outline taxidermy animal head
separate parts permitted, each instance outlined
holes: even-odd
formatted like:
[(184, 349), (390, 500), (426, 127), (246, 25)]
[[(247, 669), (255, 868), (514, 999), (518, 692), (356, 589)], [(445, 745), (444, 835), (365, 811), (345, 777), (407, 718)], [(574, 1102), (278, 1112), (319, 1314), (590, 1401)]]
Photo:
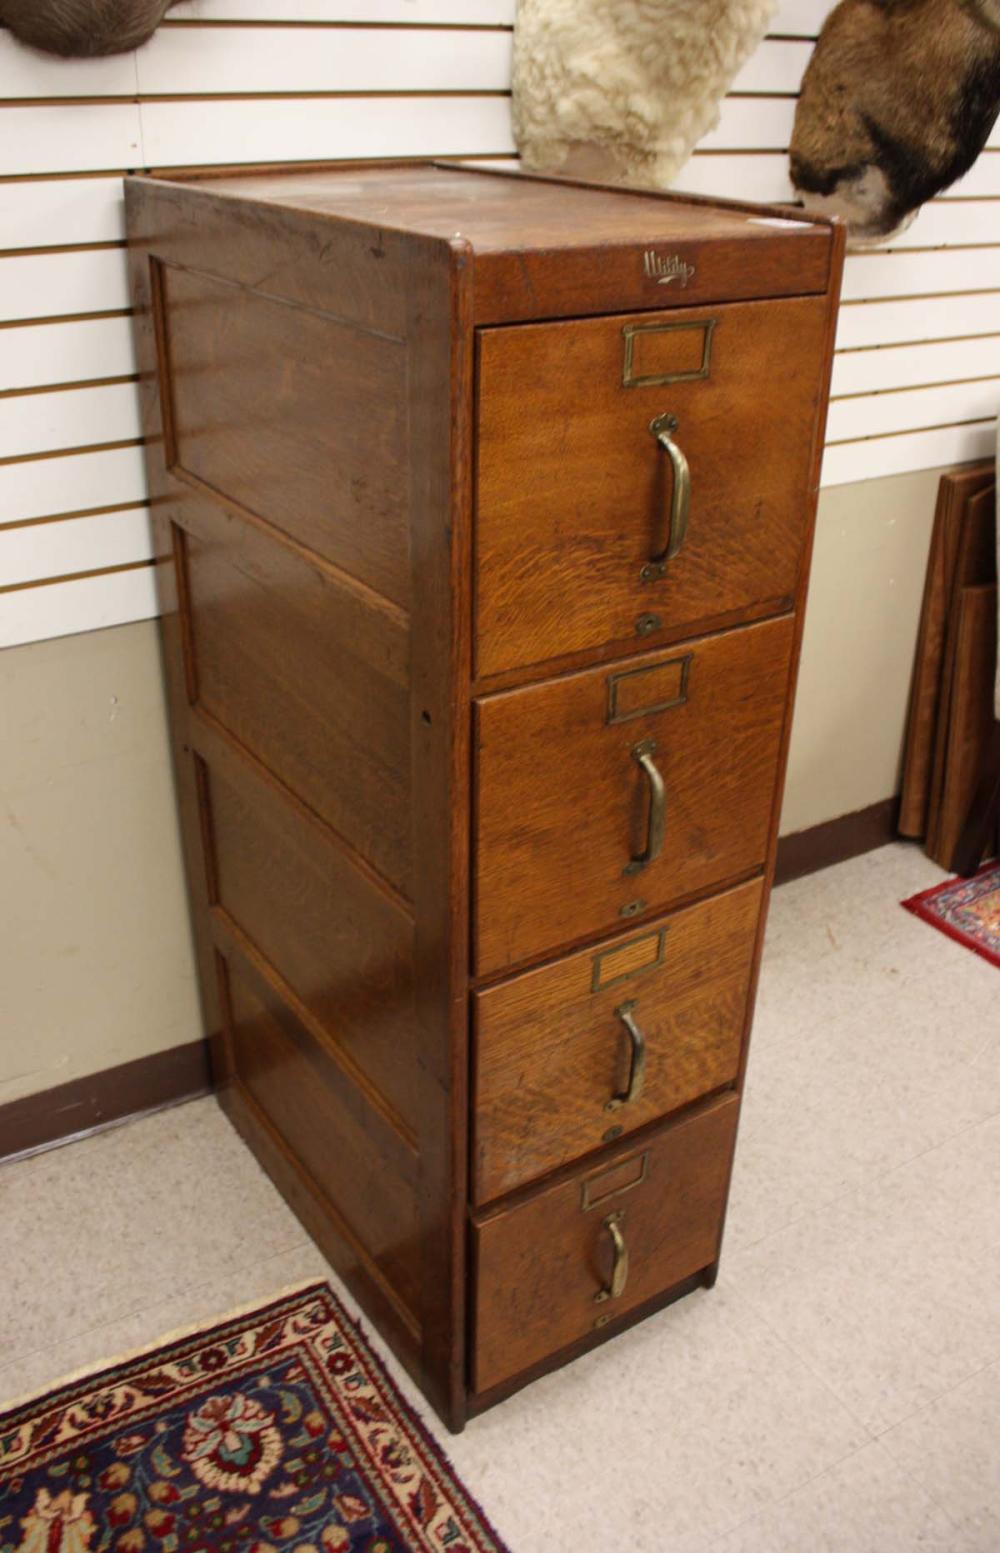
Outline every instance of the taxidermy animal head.
[(668, 186), (700, 138), (717, 124), (719, 104), (734, 76), (765, 35), (778, 0), (519, 0), (515, 33), (514, 70), (514, 130), (524, 164), (533, 169), (637, 185)]
[(148, 40), (169, 8), (179, 0), (0, 0), (0, 21), (22, 42), (40, 50), (68, 57), (86, 57), (130, 51)]
[(825, 23), (802, 83), (791, 146), (791, 179), (807, 209), (844, 218), (854, 247), (881, 241), (908, 225), (923, 203), (965, 174), (984, 146), (1000, 109), (1000, 0), (841, 0)]

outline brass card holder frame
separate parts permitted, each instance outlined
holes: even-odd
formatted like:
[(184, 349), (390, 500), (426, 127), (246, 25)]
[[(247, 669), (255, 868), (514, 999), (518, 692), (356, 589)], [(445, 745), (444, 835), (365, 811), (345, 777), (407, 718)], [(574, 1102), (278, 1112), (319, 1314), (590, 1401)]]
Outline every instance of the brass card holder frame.
[[(630, 981), (662, 966), (665, 961), (665, 950), (668, 927), (664, 925), (650, 933), (639, 934), (610, 948), (598, 952), (593, 956), (590, 993), (599, 993), (624, 981)], [(605, 963), (635, 946), (646, 942), (654, 944), (653, 957), (645, 963), (606, 978), (603, 974)]]
[[(712, 345), (717, 319), (709, 318), (701, 321), (680, 320), (659, 324), (631, 324), (623, 326), (624, 354), (622, 386), (628, 388), (660, 386), (709, 378)], [(703, 334), (702, 360), (699, 367), (658, 374), (637, 374), (635, 370), (636, 341), (640, 336), (681, 331), (701, 330)]]
[[(687, 652), (646, 665), (613, 673), (607, 677), (607, 691), (608, 695), (605, 724), (610, 726), (659, 713), (686, 704), (688, 699), (690, 675), (694, 652)], [(642, 678), (674, 666), (679, 666), (679, 685), (674, 695), (626, 710), (621, 709), (619, 702), (621, 691), (636, 685)]]
[(590, 1187), (596, 1183), (599, 1190), (602, 1177), (607, 1177), (611, 1170), (607, 1169), (586, 1179), (581, 1186), (581, 1211), (587, 1212), (606, 1203), (612, 1198), (621, 1196), (634, 1190), (643, 1184), (647, 1180), (649, 1172), (649, 1151), (645, 1150), (640, 1154), (622, 1160), (617, 1168), (621, 1168), (634, 1162), (638, 1162), (639, 1170), (635, 1179), (627, 1182), (623, 1185), (611, 1188), (592, 1197)]

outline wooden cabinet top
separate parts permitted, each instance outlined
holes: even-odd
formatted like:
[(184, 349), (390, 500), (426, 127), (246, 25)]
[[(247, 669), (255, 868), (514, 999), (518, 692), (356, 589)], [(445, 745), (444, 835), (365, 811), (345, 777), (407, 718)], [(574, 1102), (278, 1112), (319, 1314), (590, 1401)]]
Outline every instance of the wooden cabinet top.
[(393, 240), (444, 243), (472, 265), (473, 319), (476, 323), (698, 304), (723, 300), (825, 292), (829, 284), (833, 236), (829, 222), (797, 218), (787, 209), (674, 194), (589, 185), (499, 169), (440, 162), (391, 163), (342, 164), (303, 170), (260, 170), (178, 179), (129, 179), (129, 183), (156, 186), (186, 204), (238, 205), (265, 209), (275, 223), (304, 218), (313, 223), (347, 223), (376, 230), (381, 236), (370, 246), (373, 259)]

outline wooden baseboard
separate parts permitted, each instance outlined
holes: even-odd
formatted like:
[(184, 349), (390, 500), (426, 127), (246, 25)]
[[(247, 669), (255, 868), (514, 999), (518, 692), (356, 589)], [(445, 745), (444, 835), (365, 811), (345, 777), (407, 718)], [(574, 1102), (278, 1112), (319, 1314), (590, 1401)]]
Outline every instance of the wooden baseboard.
[(0, 1106), (0, 1161), (24, 1156), (107, 1127), (135, 1115), (161, 1109), (185, 1099), (208, 1093), (211, 1087), (206, 1042), (196, 1041), (111, 1068)]
[(781, 884), (875, 849), (897, 839), (898, 797), (890, 797), (865, 808), (781, 838), (778, 842), (775, 884)]

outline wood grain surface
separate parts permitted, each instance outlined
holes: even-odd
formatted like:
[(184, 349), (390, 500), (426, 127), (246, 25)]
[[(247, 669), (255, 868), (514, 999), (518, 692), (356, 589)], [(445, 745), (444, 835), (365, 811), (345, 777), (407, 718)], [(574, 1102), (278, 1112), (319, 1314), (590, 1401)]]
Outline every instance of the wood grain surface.
[(469, 672), (468, 554), (472, 354), (462, 246), (409, 233), (331, 222), (318, 242), (315, 219), (149, 180), (135, 180), (128, 190), (132, 277), (175, 758), (213, 1075), (229, 1116), (442, 1416), (459, 1429), (465, 1412), (465, 1273)]
[(945, 812), (944, 798), (953, 726), (953, 701), (960, 675), (959, 650), (963, 591), (969, 587), (994, 584), (997, 578), (996, 491), (994, 484), (967, 494), (962, 508), (950, 582), (941, 664), (941, 686), (928, 800), (927, 853), (941, 866), (949, 869), (952, 849), (964, 819), (964, 813)]
[[(479, 1205), (601, 1146), (610, 1134), (622, 1135), (735, 1081), (747, 1014), (747, 998), (762, 892), (760, 879), (646, 925), (640, 933), (625, 934), (475, 994), (473, 1200)], [(625, 1091), (630, 1071), (630, 1043), (616, 1010), (626, 1003), (646, 1043), (645, 1084), (636, 1101), (608, 1110), (608, 1102)]]
[[(839, 278), (840, 234), (822, 223), (775, 224), (746, 208), (412, 164), (131, 182), (127, 194), (140, 378), (175, 764), (213, 1076), (227, 1113), (447, 1425), (715, 1272), (775, 829), (820, 451), (833, 313), (827, 278)], [(636, 338), (633, 364), (640, 378), (698, 365), (706, 307), (717, 313), (715, 376), (676, 385), (704, 395), (683, 405), (696, 479), (690, 549), (659, 649), (620, 624), (622, 600), (601, 567), (627, 529), (643, 557), (635, 515), (658, 471), (642, 388), (621, 389), (623, 326), (667, 317), (685, 326)], [(520, 437), (510, 384), (502, 397), (509, 451), (484, 477), (489, 406), (475, 372), (481, 323), (512, 341), (544, 341), (540, 419), (552, 428), (571, 395), (599, 444), (578, 455), (588, 474), (568, 507), (559, 447), (542, 456)], [(527, 550), (532, 523), (551, 536), (533, 563), (564, 591), (568, 639), (531, 596), (493, 631), (498, 670), (485, 684), (474, 666), (474, 575), (501, 577), (502, 563), (474, 545), (476, 474), (502, 507), (504, 479), (521, 509), (510, 542)], [(620, 1003), (628, 998), (650, 1047), (647, 1090), (610, 1114), (602, 1108), (626, 1080)], [(655, 862), (626, 873), (649, 839), (654, 778), (635, 758), (646, 740), (666, 782), (666, 842)], [(612, 1267), (608, 1213), (623, 1208), (632, 1263), (626, 1290), (594, 1302)], [(630, 511), (609, 530), (597, 492), (606, 468), (618, 468)], [(780, 347), (782, 418), (759, 388)], [(482, 1155), (470, 1206), (471, 1130)], [(544, 499), (529, 511), (530, 458)], [(616, 350), (617, 385), (601, 375)]]
[(371, 1112), (361, 1122), (348, 1094), (349, 1080), (279, 1005), (272, 1012), (231, 968), (226, 978), (231, 1009), (235, 1075), (331, 1203), (335, 1203), (361, 1254), (370, 1260), (387, 1289), (399, 1299), (413, 1323), (420, 1306), (420, 1234), (416, 1187), (417, 1161)]
[[(482, 1392), (594, 1329), (599, 1319), (616, 1317), (711, 1263), (716, 1253), (738, 1109), (734, 1096), (711, 1102), (706, 1109), (633, 1142), (630, 1148), (612, 1152), (600, 1168), (576, 1173), (475, 1223), (476, 1316), (473, 1387)], [(622, 1213), (620, 1228), (629, 1254), (629, 1274), (621, 1297), (600, 1302), (595, 1299), (611, 1276), (612, 1248), (606, 1221), (611, 1213)]]
[[(788, 683), (793, 625), (791, 617), (782, 618), (684, 644), (691, 657), (686, 702), (620, 723), (608, 723), (609, 674), (604, 667), (481, 699), (476, 708), (479, 789), (476, 840), (476, 962), (479, 975), (492, 974), (585, 936), (616, 930), (631, 916), (646, 916), (690, 893), (723, 883), (764, 865)], [(658, 745), (654, 757), (666, 786), (665, 842), (661, 856), (638, 874), (624, 871), (645, 846), (649, 809), (648, 784), (632, 752), (649, 737)], [(657, 664), (665, 655), (651, 655), (632, 664)]]
[[(657, 633), (767, 601), (790, 600), (796, 587), (807, 520), (802, 494), (808, 471), (816, 407), (821, 394), (821, 349), (827, 304), (819, 297), (483, 331), (480, 336), (476, 615), (478, 673), (488, 675), (616, 640), (626, 652), (655, 642)], [(649, 430), (653, 419), (668, 412), (677, 418), (675, 439), (690, 467), (691, 499), (687, 537), (660, 580), (643, 581), (643, 565), (665, 545), (666, 516), (675, 486), (668, 458)], [(640, 381), (676, 371), (697, 373), (708, 328), (711, 342), (707, 377), (663, 384)], [(643, 330), (633, 337), (637, 386), (622, 385), (626, 328)]]
[[(219, 495), (235, 501), (389, 599), (405, 605), (409, 587), (405, 432), (406, 346), (401, 340), (347, 325), (338, 318), (210, 276), (162, 266), (163, 305), (169, 311), (172, 436), (171, 460), (176, 472), (194, 475)], [(274, 285), (274, 277), (261, 277), (263, 286)]]
[(910, 696), (904, 753), (899, 828), (900, 835), (921, 839), (926, 833), (929, 819), (928, 810), (934, 760), (935, 732), (942, 693), (942, 678), (948, 611), (952, 596), (954, 572), (966, 505), (970, 498), (996, 481), (995, 463), (991, 460), (964, 470), (948, 472), (940, 480), (926, 575)]
[(413, 924), (411, 912), (380, 888), (306, 811), (277, 792), (264, 773), (209, 726), (195, 720), (192, 729), (193, 746), (203, 763), (205, 804), (211, 822), (213, 910), (252, 943), (273, 974), (307, 1011), (318, 1039), (346, 1067), (369, 1101), (388, 1113), (398, 1131), (413, 1139), (418, 1119), (417, 1053), (413, 1039)]
[(410, 889), (408, 625), (405, 617), (344, 584), (343, 580), (251, 524), (220, 509), (219, 504), (192, 493), (177, 510), (183, 529), (184, 584), (189, 609), (190, 665), (196, 702), (317, 813), (348, 847), (404, 896)]

